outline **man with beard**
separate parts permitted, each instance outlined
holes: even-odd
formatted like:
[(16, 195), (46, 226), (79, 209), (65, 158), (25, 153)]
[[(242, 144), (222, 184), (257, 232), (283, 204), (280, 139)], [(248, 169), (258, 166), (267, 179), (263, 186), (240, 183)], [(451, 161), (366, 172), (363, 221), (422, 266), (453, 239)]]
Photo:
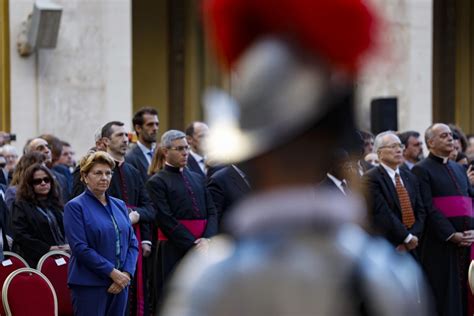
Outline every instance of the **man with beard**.
[(356, 73), (377, 29), (377, 23), (365, 1), (287, 0), (207, 0), (202, 3), (208, 35), (220, 54), (220, 60), (225, 62), (235, 75), (234, 99), (222, 91), (209, 91), (204, 102), (207, 108), (210, 131), (208, 138), (209, 158), (225, 163), (245, 162), (244, 169), (252, 181), (252, 192), (239, 203), (227, 219), (228, 237), (215, 237), (206, 256), (194, 251), (182, 262), (170, 287), (163, 315), (197, 316), (227, 315), (321, 315), (427, 315), (425, 294), (422, 281), (418, 292), (416, 285), (421, 273), (416, 263), (408, 256), (400, 256), (385, 241), (374, 241), (356, 225), (364, 216), (360, 199), (353, 195), (345, 196), (334, 190), (314, 189), (315, 180), (323, 178), (332, 163), (330, 154), (337, 148), (353, 148), (356, 143), (353, 103)]
[[(149, 177), (148, 172), (156, 147), (157, 136), (159, 129), (159, 120), (157, 111), (150, 107), (144, 107), (135, 113), (132, 120), (133, 127), (138, 138), (136, 145), (126, 154), (125, 159), (128, 163), (135, 167), (140, 173), (143, 183), (146, 183)], [(150, 237), (150, 241), (142, 241), (144, 261), (143, 268), (143, 272), (147, 279), (146, 292), (148, 296), (147, 300), (150, 306), (154, 306), (154, 292), (156, 287), (154, 284), (153, 272), (156, 265), (154, 261), (156, 250), (156, 233), (152, 233)], [(156, 227), (154, 223), (147, 223), (149, 232), (156, 232)]]
[(440, 123), (435, 123), (425, 131), (425, 141), (430, 152), (428, 157), (414, 166), (412, 171), (419, 179), (422, 198), (427, 214), (421, 252), (421, 260), (433, 290), (437, 311), (440, 316), (464, 316), (473, 314), (473, 298), (467, 287), (468, 283), (468, 270), (469, 264), (473, 258), (471, 254), (471, 245), (474, 240), (474, 224), (472, 213), (471, 187), (465, 169), (448, 158), (453, 149), (453, 133), (447, 125)]
[(414, 166), (417, 163), (423, 159), (423, 143), (420, 138), (420, 134), (415, 131), (406, 131), (398, 135), (402, 144), (406, 147), (403, 152), (404, 163), (399, 167), (407, 170), (411, 170)]
[(132, 121), (134, 129), (138, 138), (137, 144), (129, 151), (125, 157), (125, 160), (132, 165), (139, 171), (144, 182), (148, 179), (148, 174), (147, 172), (152, 159), (156, 144), (157, 135), (159, 130), (159, 123), (158, 114), (155, 109), (148, 107), (144, 107), (135, 113)]

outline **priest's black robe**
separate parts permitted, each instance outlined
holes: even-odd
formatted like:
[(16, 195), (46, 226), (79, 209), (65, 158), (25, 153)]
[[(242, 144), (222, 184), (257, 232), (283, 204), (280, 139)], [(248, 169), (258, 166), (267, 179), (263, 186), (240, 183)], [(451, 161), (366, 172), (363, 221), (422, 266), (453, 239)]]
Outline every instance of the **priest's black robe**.
[(190, 194), (179, 168), (165, 165), (164, 169), (150, 178), (146, 184), (147, 191), (157, 212), (157, 225), (161, 230), (168, 240), (161, 240), (159, 244), (157, 275), (157, 283), (163, 287), (177, 264), (182, 258), (194, 245), (196, 238), (184, 225), (180, 223), (180, 220), (207, 220), (207, 224), (202, 237), (209, 238), (216, 234), (218, 225), (217, 213), (205, 183), (205, 178), (198, 174), (193, 172), (186, 168), (182, 171), (184, 175), (189, 181), (194, 198)]
[(470, 261), (470, 247), (459, 247), (448, 240), (454, 233), (474, 229), (474, 219), (470, 216), (450, 216), (441, 210), (436, 201), (442, 198), (466, 199), (469, 203), (472, 195), (470, 183), (467, 177), (465, 168), (451, 161), (430, 154), (427, 158), (415, 165), (412, 171), (419, 179), (422, 198), (427, 212), (427, 218), (425, 224), (425, 230), (421, 246), (421, 260), (433, 292), (439, 316), (467, 316), (467, 274)]

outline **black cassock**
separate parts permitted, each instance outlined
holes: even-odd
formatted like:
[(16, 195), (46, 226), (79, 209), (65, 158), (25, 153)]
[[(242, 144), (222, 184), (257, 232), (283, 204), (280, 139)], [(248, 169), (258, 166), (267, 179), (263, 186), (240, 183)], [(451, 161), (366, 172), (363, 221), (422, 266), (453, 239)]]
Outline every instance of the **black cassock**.
[(430, 284), (431, 284), (439, 316), (460, 316), (468, 315), (468, 299), (467, 276), (470, 259), (471, 247), (459, 247), (447, 239), (454, 233), (474, 229), (474, 221), (469, 211), (463, 211), (463, 202), (467, 209), (472, 207), (471, 198), (472, 194), (465, 168), (453, 162), (430, 154), (427, 158), (416, 165), (412, 171), (419, 179), (422, 198), (428, 215), (425, 224), (425, 230), (421, 246), (421, 260)]
[[(217, 233), (217, 213), (208, 190), (206, 188), (204, 177), (185, 168), (182, 172), (177, 168), (165, 164), (164, 169), (150, 178), (146, 184), (147, 191), (157, 212), (157, 225), (162, 232), (166, 236), (167, 240), (161, 240), (159, 245), (158, 258), (157, 284), (161, 284), (161, 288), (165, 284), (176, 265), (189, 249), (193, 248), (196, 238), (191, 231), (182, 224), (183, 220), (194, 221), (207, 220), (207, 222), (202, 237), (209, 238)], [(186, 185), (183, 175), (187, 179), (189, 186)]]

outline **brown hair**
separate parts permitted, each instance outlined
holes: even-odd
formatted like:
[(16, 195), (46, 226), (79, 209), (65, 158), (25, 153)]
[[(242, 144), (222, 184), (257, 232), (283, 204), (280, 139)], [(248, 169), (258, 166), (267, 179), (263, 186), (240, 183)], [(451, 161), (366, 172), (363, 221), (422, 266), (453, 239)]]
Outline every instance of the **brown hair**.
[(40, 171), (44, 171), (51, 180), (50, 185), (50, 190), (47, 197), (48, 202), (54, 206), (62, 209), (62, 205), (58, 185), (51, 171), (45, 166), (39, 163), (35, 163), (26, 169), (24, 176), (20, 182), (16, 195), (17, 201), (22, 200), (26, 201), (31, 202), (37, 205), (40, 203), (34, 190), (33, 180), (35, 172)]
[(165, 164), (165, 159), (164, 150), (162, 146), (158, 145), (155, 149), (154, 156), (153, 154), (152, 160), (148, 169), (148, 175), (153, 175), (157, 173), (161, 170), (162, 170)]
[(44, 154), (37, 152), (29, 152), (31, 153), (24, 154), (19, 160), (17, 164), (13, 173), (12, 180), (10, 183), (11, 186), (15, 186), (19, 185), (21, 181), (24, 177), (25, 172), (27, 168), (36, 163), (44, 163), (45, 159), (45, 158)]
[(94, 152), (87, 155), (82, 158), (79, 164), (80, 168), (81, 179), (84, 183), (84, 178), (89, 172), (95, 164), (100, 163), (108, 165), (112, 169), (114, 169), (115, 165), (115, 163), (113, 159), (108, 153), (101, 151), (96, 151), (98, 152)]

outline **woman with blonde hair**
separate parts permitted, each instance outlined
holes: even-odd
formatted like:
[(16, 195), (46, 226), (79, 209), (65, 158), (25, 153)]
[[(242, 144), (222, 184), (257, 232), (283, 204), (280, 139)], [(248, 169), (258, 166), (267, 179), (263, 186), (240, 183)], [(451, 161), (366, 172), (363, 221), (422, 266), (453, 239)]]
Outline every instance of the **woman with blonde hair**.
[(127, 207), (122, 200), (111, 197), (106, 192), (110, 184), (115, 163), (112, 157), (105, 152), (99, 151), (85, 156), (80, 163), (81, 180), (87, 186), (84, 192), (66, 204), (64, 214), (64, 223), (66, 234), (72, 253), (68, 274), (68, 284), (72, 292), (74, 315), (124, 315), (128, 296), (128, 288), (131, 279), (134, 274), (138, 255), (138, 246), (128, 214)]

